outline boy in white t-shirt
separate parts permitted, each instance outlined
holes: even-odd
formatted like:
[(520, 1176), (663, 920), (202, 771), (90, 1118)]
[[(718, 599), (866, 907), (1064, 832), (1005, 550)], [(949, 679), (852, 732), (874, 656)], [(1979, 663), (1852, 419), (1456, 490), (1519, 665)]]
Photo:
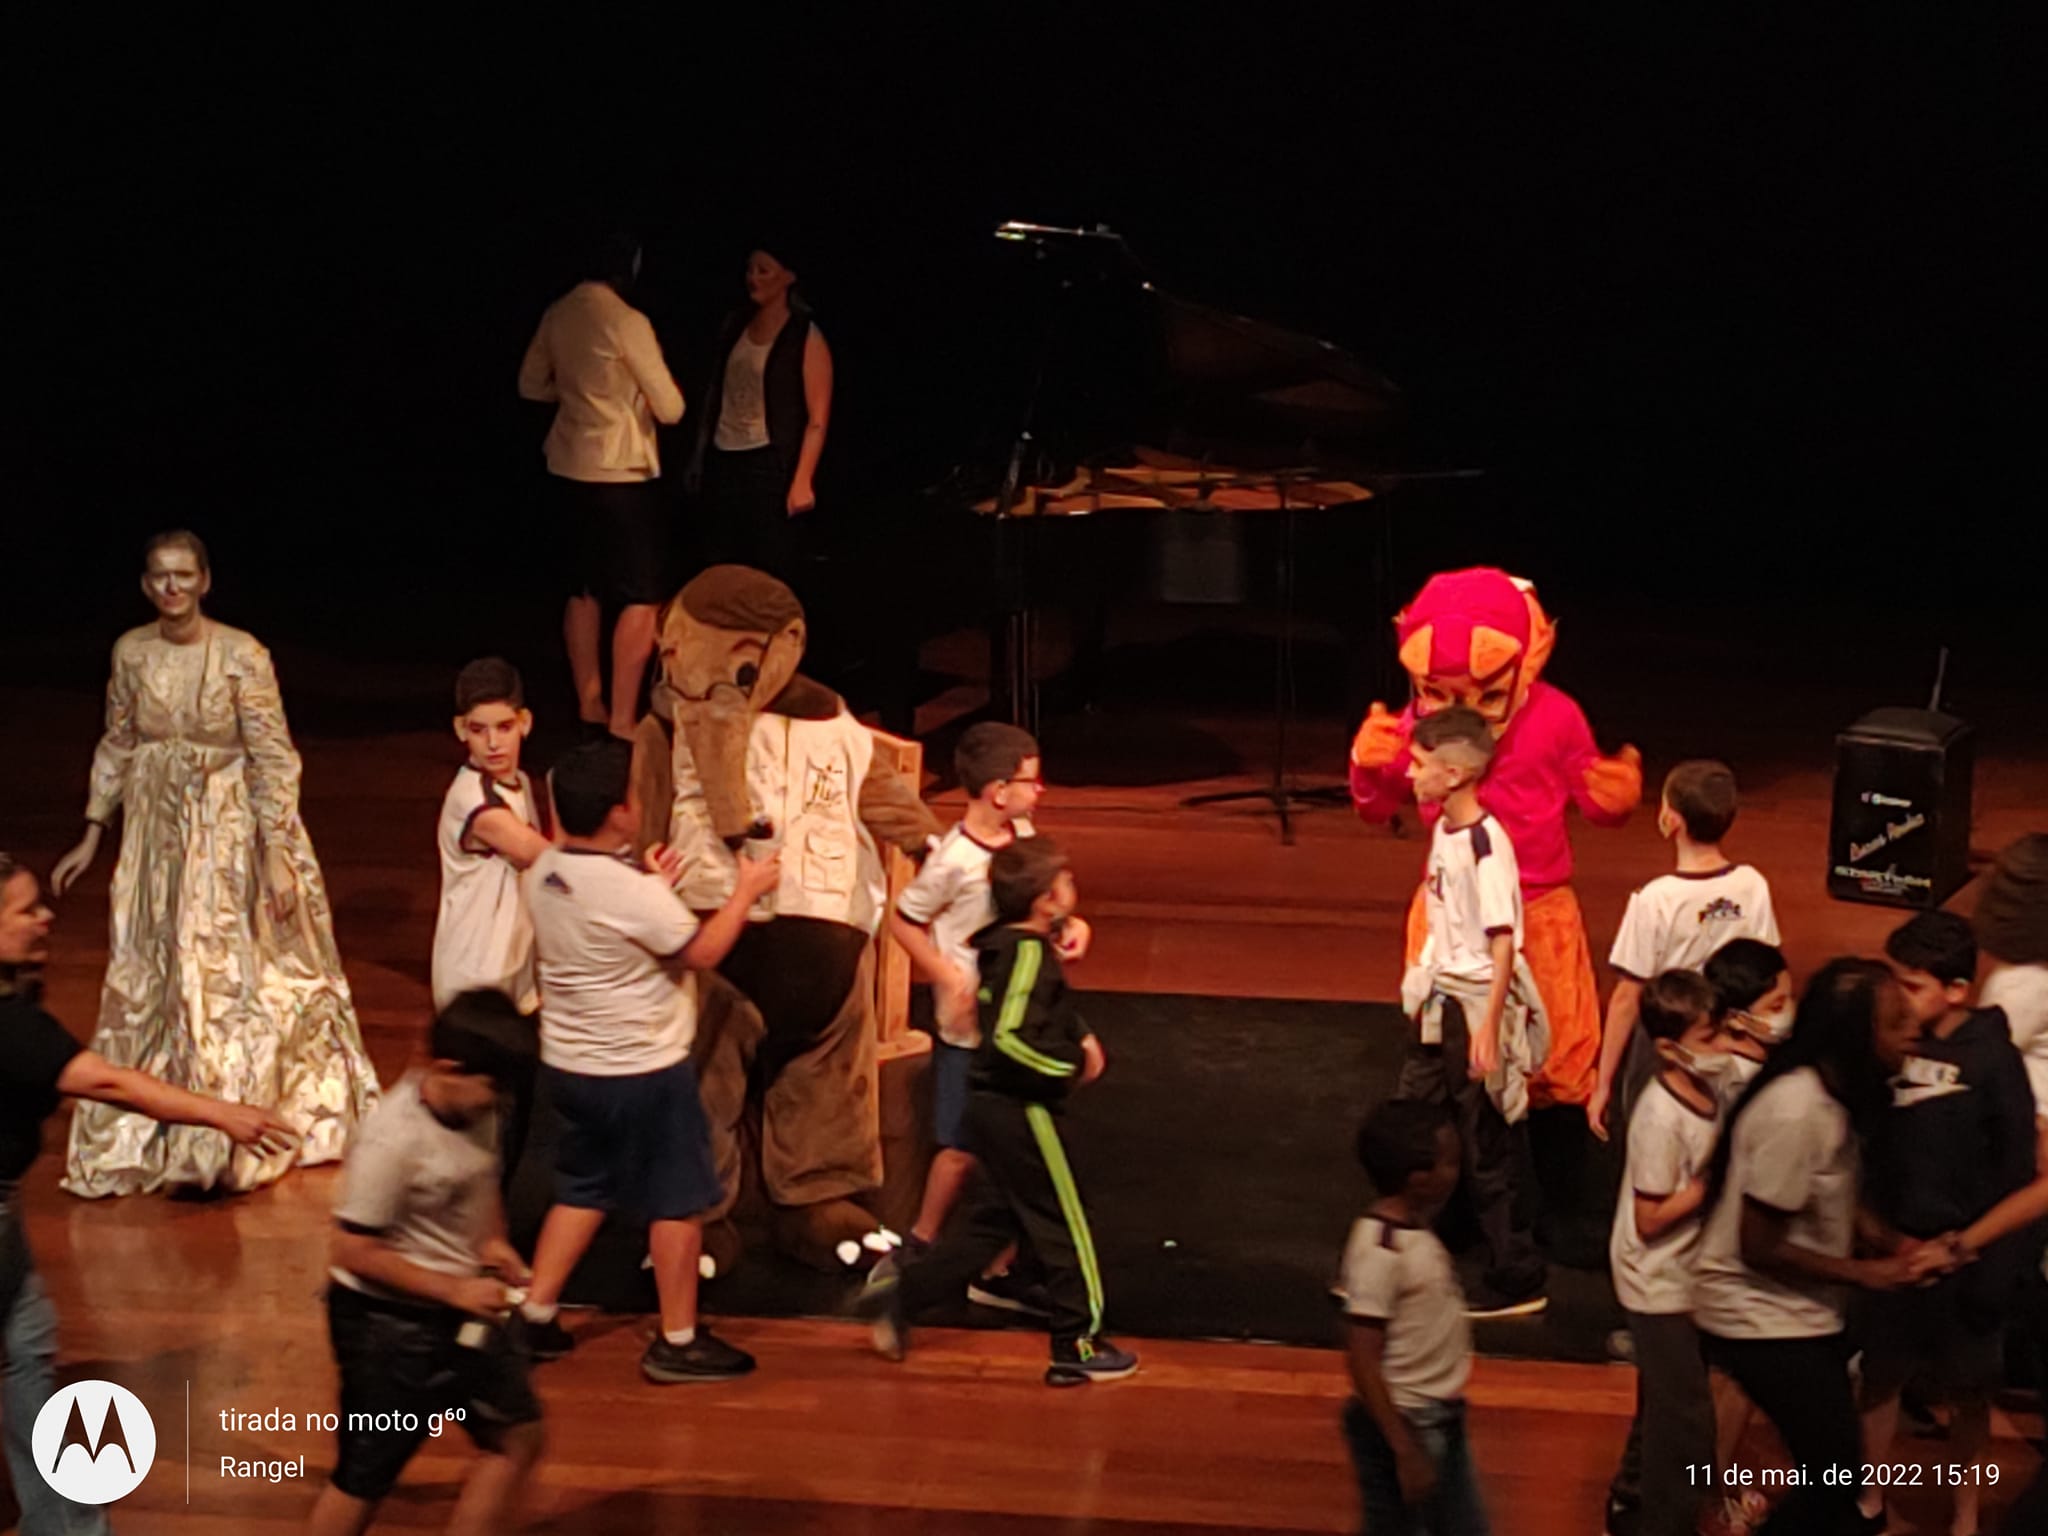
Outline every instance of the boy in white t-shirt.
[(1730, 1066), (1721, 1088), (1724, 1105), (1731, 1104), (1761, 1072), (1773, 1049), (1789, 1036), (1794, 1015), (1792, 981), (1784, 954), (1775, 946), (1756, 939), (1742, 938), (1730, 940), (1708, 958), (1701, 972), (1714, 994), (1716, 1023), (1720, 1033), (1720, 1045), (1730, 1055)]
[(1693, 1536), (1704, 1491), (1690, 1473), (1713, 1454), (1715, 1422), (1707, 1372), (1691, 1314), (1692, 1265), (1701, 1234), (1700, 1210), (1724, 1104), (1720, 1088), (1732, 1063), (1717, 1028), (1715, 991), (1698, 972), (1674, 969), (1652, 979), (1642, 990), (1638, 1019), (1657, 1050), (1660, 1067), (1639, 1098), (1628, 1126), (1625, 1182), (1612, 1227), (1610, 1251), (1614, 1288), (1628, 1319), (1638, 1374), (1637, 1406), (1623, 1458), (1609, 1491), (1606, 1536)]
[[(927, 1175), (922, 1203), (907, 1243), (912, 1258), (937, 1240), (947, 1215), (972, 1176), (975, 1162), (961, 1138), (968, 1074), (980, 1036), (977, 1015), (978, 962), (971, 941), (975, 934), (996, 920), (987, 871), (995, 853), (1018, 838), (1033, 836), (1032, 817), (1043, 794), (1041, 758), (1037, 740), (1018, 726), (985, 721), (967, 729), (955, 750), (954, 764), (968, 803), (961, 820), (936, 840), (912, 883), (902, 893), (890, 915), (890, 932), (932, 988), (936, 1028), (932, 1070), (936, 1154)], [(1054, 942), (1062, 963), (1072, 963), (1085, 953), (1090, 933), (1083, 919), (1068, 917)], [(999, 1302), (1013, 1299), (1005, 1286), (987, 1292)]]
[(1395, 1095), (1449, 1107), (1461, 1147), (1463, 1178), (1485, 1245), (1484, 1267), (1469, 1310), (1475, 1318), (1533, 1314), (1546, 1307), (1544, 1262), (1517, 1196), (1520, 1160), (1516, 1128), (1528, 1111), (1527, 1077), (1541, 1063), (1542, 1007), (1521, 955), (1523, 920), (1519, 875), (1513, 846), (1498, 822), (1480, 807), (1476, 789), (1493, 755), (1491, 727), (1473, 710), (1454, 706), (1418, 721), (1411, 749), (1417, 801), (1444, 807), (1432, 835), (1424, 882), (1428, 937), (1403, 982), (1403, 1004), (1417, 1026), (1401, 1067)]
[(1355, 1394), (1346, 1404), (1343, 1421), (1365, 1512), (1365, 1529), (1372, 1532), (1426, 1531), (1451, 1536), (1484, 1536), (1489, 1529), (1477, 1489), (1465, 1436), (1464, 1389), (1470, 1372), (1471, 1344), (1459, 1283), (1449, 1255), (1429, 1227), (1458, 1182), (1461, 1161), (1457, 1135), (1442, 1105), (1395, 1098), (1369, 1115), (1358, 1135), (1358, 1155), (1380, 1196), (1352, 1228), (1335, 1294), (1344, 1311), (1348, 1369)]
[(728, 1379), (752, 1370), (753, 1359), (698, 1326), (697, 1303), (703, 1212), (719, 1203), (722, 1191), (711, 1158), (708, 1127), (689, 1055), (697, 1024), (695, 971), (716, 967), (742, 933), (751, 903), (779, 881), (779, 860), (740, 858), (733, 896), (702, 925), (671, 889), (678, 865), (663, 847), (650, 848), (645, 872), (627, 858), (640, 819), (630, 783), (631, 747), (614, 740), (577, 747), (559, 761), (550, 779), (562, 840), (528, 867), (521, 885), (533, 920), (542, 999), (540, 1035), (543, 1085), (563, 1124), (557, 1156), (556, 1197), (539, 1234), (524, 1315), (534, 1358), (556, 1358), (574, 1345), (555, 1317), (562, 1289), (611, 1212), (645, 1221), (661, 1316), (656, 1336), (641, 1360), (643, 1376), (658, 1383)]
[(2048, 833), (2033, 833), (2020, 837), (2000, 851), (1973, 916), (1977, 937), (1988, 967), (1978, 995), (1979, 1007), (2000, 1007), (2025, 1065), (2039, 1121), (2048, 1126)]
[(1675, 843), (1677, 871), (1654, 880), (1632, 894), (1609, 958), (1617, 978), (1606, 1016), (1597, 1081), (1585, 1113), (1595, 1135), (1607, 1139), (1610, 1098), (1619, 1092), (1624, 1128), (1635, 1094), (1655, 1068), (1655, 1053), (1636, 1028), (1636, 1012), (1643, 983), (1667, 969), (1697, 969), (1728, 940), (1747, 936), (1775, 946), (1780, 940), (1767, 882), (1752, 866), (1731, 864), (1720, 847), (1737, 815), (1738, 799), (1734, 774), (1723, 764), (1705, 759), (1680, 762), (1666, 777), (1658, 818), (1659, 832)]
[(432, 994), (436, 1010), (444, 1010), (465, 993), (478, 989), (503, 991), (526, 1014), (537, 1007), (531, 924), (519, 893), (519, 876), (548, 846), (533, 784), (520, 767), (521, 752), (534, 720), (524, 704), (521, 675), (507, 661), (494, 657), (470, 662), (456, 680), (454, 730), (468, 755), (443, 799), (437, 838), (441, 869), (441, 892), (432, 953)]

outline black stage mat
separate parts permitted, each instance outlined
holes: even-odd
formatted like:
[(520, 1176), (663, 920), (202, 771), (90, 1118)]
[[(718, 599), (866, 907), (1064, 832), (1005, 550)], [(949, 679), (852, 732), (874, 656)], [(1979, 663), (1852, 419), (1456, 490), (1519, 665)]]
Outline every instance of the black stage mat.
[[(1334, 1344), (1339, 1330), (1329, 1288), (1350, 1222), (1370, 1202), (1371, 1189), (1351, 1150), (1357, 1121), (1392, 1088), (1404, 1023), (1394, 1006), (1096, 992), (1083, 998), (1085, 1014), (1106, 1045), (1111, 1067), (1101, 1082), (1076, 1092), (1060, 1126), (1086, 1202), (1105, 1279), (1110, 1327), (1133, 1335)], [(1554, 1259), (1593, 1266), (1577, 1270), (1554, 1261), (1547, 1315), (1479, 1325), (1474, 1336), (1482, 1353), (1602, 1361), (1606, 1333), (1623, 1324), (1605, 1275), (1605, 1237), (1615, 1175), (1609, 1152), (1590, 1143), (1576, 1110), (1538, 1116), (1531, 1140), (1552, 1197), (1544, 1231)], [(832, 1315), (846, 1312), (855, 1285), (801, 1269), (755, 1243), (739, 1270), (705, 1288), (705, 1311), (762, 1315)], [(609, 1231), (581, 1271), (570, 1297), (632, 1312), (654, 1308), (637, 1234)], [(551, 1133), (541, 1109), (511, 1199), (516, 1237), (527, 1237), (545, 1199)], [(963, 1302), (957, 1312), (927, 1318), (930, 1323), (1008, 1323)]]

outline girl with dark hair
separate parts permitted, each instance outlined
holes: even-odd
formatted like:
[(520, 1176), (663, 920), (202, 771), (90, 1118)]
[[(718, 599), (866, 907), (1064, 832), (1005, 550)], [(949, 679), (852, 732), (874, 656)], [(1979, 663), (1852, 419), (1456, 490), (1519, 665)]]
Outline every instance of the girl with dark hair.
[(1761, 1529), (1776, 1536), (1831, 1536), (1865, 1529), (1856, 1505), (1861, 1470), (1859, 1424), (1849, 1378), (1841, 1287), (1887, 1290), (1910, 1285), (1953, 1265), (1949, 1245), (1912, 1243), (1885, 1228), (1858, 1205), (1862, 1148), (1877, 1132), (1889, 1101), (1885, 1079), (1903, 1063), (1917, 1028), (1885, 967), (1859, 959), (1836, 959), (1813, 978), (1801, 1000), (1790, 1037), (1775, 1050), (1732, 1111), (1709, 1167), (1706, 1222), (1694, 1278), (1694, 1314), (1710, 1363), (1727, 1373), (1775, 1426), (1802, 1478)]
[(352, 1128), (375, 1102), (378, 1087), (337, 950), (324, 880), (299, 809), (301, 763), (291, 740), (270, 655), (252, 635), (216, 622), (202, 611), (212, 578), (204, 544), (180, 530), (149, 541), (141, 585), (159, 617), (123, 635), (114, 646), (103, 736), (93, 757), (84, 836), (53, 870), (52, 890), (61, 897), (90, 866), (118, 809), (124, 824), (111, 888), (109, 954), (93, 1050), (115, 1066), (150, 1071), (182, 1090), (275, 1110), (300, 1131), (298, 1150), (242, 1145), (204, 1124), (171, 1125), (113, 1102), (82, 1105), (72, 1119), (65, 1188), (89, 1198), (183, 1185), (243, 1191), (273, 1181), (294, 1165), (339, 1160)]
[(698, 424), (689, 476), (691, 488), (700, 488), (699, 541), (705, 564), (745, 564), (791, 582), (796, 561), (795, 519), (816, 507), (814, 479), (826, 436), (833, 389), (831, 353), (796, 288), (798, 275), (787, 239), (750, 251), (744, 276), (751, 308), (736, 313), (727, 323), (714, 354), (714, 372)]
[[(564, 634), (583, 723), (630, 741), (638, 721), (641, 684), (654, 644), (656, 606), (668, 595), (667, 511), (657, 486), (660, 470), (656, 425), (680, 422), (686, 404), (664, 360), (651, 323), (625, 297), (641, 265), (639, 245), (622, 235), (606, 235), (585, 253), (583, 280), (546, 310), (519, 371), (521, 398), (557, 405), (544, 451), (562, 522), (556, 543), (569, 555)], [(600, 661), (604, 606), (617, 610), (612, 646), (612, 690), (607, 710)]]

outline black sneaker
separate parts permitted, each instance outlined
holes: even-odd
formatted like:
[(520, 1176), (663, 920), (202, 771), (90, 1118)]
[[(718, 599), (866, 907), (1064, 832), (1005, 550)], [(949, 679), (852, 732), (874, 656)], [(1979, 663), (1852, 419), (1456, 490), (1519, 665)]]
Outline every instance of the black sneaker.
[(658, 1333), (643, 1355), (641, 1362), (642, 1373), (650, 1381), (664, 1384), (721, 1381), (735, 1379), (754, 1371), (756, 1363), (752, 1356), (719, 1339), (701, 1326), (690, 1344), (677, 1347)]
[(1093, 1339), (1084, 1338), (1069, 1344), (1054, 1343), (1052, 1359), (1044, 1378), (1047, 1385), (1058, 1387), (1078, 1386), (1091, 1382), (1121, 1379), (1134, 1374), (1138, 1367), (1138, 1356), (1098, 1336)]
[(537, 1322), (515, 1313), (518, 1318), (523, 1345), (531, 1361), (539, 1363), (557, 1360), (571, 1353), (575, 1347), (575, 1338), (562, 1325), (558, 1316), (543, 1322)]
[(970, 1302), (983, 1306), (1041, 1318), (1048, 1318), (1051, 1314), (1051, 1300), (1044, 1283), (1023, 1278), (1011, 1271), (996, 1275), (984, 1277), (969, 1284), (966, 1293)]
[(892, 1255), (868, 1274), (856, 1303), (856, 1314), (870, 1321), (872, 1342), (877, 1353), (892, 1361), (902, 1361), (906, 1355), (909, 1341), (909, 1329), (903, 1312), (899, 1270)]
[(1910, 1383), (1901, 1393), (1899, 1403), (1901, 1421), (1906, 1427), (1908, 1433), (1918, 1438), (1943, 1439), (1948, 1438), (1948, 1428), (1941, 1420), (1918, 1383)]
[(1502, 1319), (1530, 1316), (1546, 1311), (1548, 1304), (1547, 1295), (1540, 1291), (1518, 1299), (1512, 1299), (1480, 1290), (1469, 1297), (1465, 1311), (1468, 1319), (1477, 1320)]
[(916, 1263), (930, 1251), (930, 1245), (909, 1237), (899, 1246), (886, 1253), (868, 1270), (863, 1283), (864, 1287), (899, 1280), (904, 1269)]

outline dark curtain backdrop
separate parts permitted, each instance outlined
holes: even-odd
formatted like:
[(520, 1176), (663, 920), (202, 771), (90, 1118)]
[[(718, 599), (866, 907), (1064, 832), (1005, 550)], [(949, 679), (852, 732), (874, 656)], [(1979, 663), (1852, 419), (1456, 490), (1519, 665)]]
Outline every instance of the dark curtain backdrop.
[(988, 230), (1002, 217), (1113, 224), (1175, 291), (1337, 340), (1401, 382), (1410, 426), (1389, 467), (1482, 466), (1485, 482), (1397, 508), (1412, 558), (1492, 558), (1536, 573), (1559, 602), (1696, 606), (1705, 623), (1797, 602), (1891, 623), (1999, 609), (2039, 580), (2039, 115), (2034, 41), (1957, 10), (1886, 6), (1765, 31), (1638, 8), (1462, 23), (1266, 7), (1208, 26), (1181, 9), (888, 12), (816, 24), (794, 9), (656, 29), (646, 17), (567, 12), (534, 34), (483, 25), (442, 34), (340, 14), (262, 36), (205, 22), (18, 27), (9, 56), (12, 376), (7, 623), (74, 621), (90, 635), (133, 621), (134, 543), (151, 528), (189, 521), (215, 542), (226, 607), (284, 639), (437, 654), (477, 649), (505, 611), (536, 612), (550, 587), (548, 530), (534, 498), (543, 417), (514, 399), (513, 372), (540, 308), (567, 283), (570, 236), (594, 218), (634, 218), (651, 241), (643, 298), (693, 396), (753, 231), (802, 211), (812, 297), (841, 364), (827, 491), (838, 534), (903, 580), (943, 580), (953, 543), (915, 494), (960, 457), (986, 449), (1016, 406), (1022, 337)]

